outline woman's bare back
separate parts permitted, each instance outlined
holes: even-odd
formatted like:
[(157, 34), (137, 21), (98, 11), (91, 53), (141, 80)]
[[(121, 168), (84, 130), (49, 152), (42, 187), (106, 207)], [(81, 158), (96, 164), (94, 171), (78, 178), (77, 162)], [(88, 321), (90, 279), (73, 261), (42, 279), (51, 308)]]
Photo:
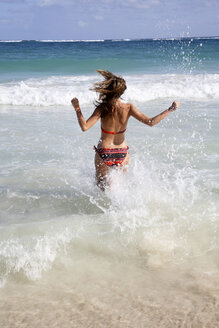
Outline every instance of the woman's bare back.
[[(98, 147), (105, 147), (103, 148), (109, 147), (113, 148), (120, 147), (126, 147), (126, 144), (124, 136), (130, 114), (130, 104), (127, 104), (123, 103), (119, 100), (118, 99), (113, 109), (102, 118), (101, 119), (101, 123), (102, 131), (100, 140), (98, 144)], [(118, 134), (116, 134), (104, 133), (103, 130), (108, 132), (113, 132)]]

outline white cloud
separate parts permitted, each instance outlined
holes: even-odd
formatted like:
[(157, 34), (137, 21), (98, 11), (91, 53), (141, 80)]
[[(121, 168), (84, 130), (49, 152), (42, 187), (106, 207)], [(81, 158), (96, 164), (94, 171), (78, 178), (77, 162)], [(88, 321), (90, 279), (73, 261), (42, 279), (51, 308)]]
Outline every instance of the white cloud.
[(26, 0), (0, 0), (0, 3), (26, 3)]
[[(132, 7), (138, 9), (146, 9), (161, 4), (161, 0), (122, 0), (118, 1), (114, 0), (78, 0), (80, 1), (72, 0), (37, 0), (39, 6), (45, 6), (60, 5), (60, 6), (77, 4), (77, 6), (81, 5), (82, 6), (89, 5), (95, 7), (101, 7), (101, 3), (106, 5), (110, 5), (115, 6), (119, 4), (120, 7)], [(16, 1), (14, 0), (0, 0), (1, 1)]]
[(216, 0), (205, 0), (204, 3), (205, 6), (208, 7), (214, 7), (217, 3), (218, 5), (218, 0), (214, 1)]
[(88, 25), (87, 22), (80, 20), (79, 22), (78, 20), (78, 24), (80, 27), (84, 27)]
[(0, 18), (0, 24), (6, 24), (10, 23), (10, 20), (6, 18)]
[(66, 5), (73, 4), (76, 2), (73, 0), (61, 0), (63, 1), (57, 0), (38, 0), (38, 5), (43, 7), (44, 6), (60, 5), (61, 6)]
[(101, 15), (96, 15), (93, 17), (97, 20), (101, 21), (105, 18)]
[(118, 1), (114, 0), (100, 0), (100, 2), (107, 3), (109, 4), (110, 3), (114, 4), (119, 3), (120, 6), (131, 7), (138, 9), (144, 9), (159, 5), (160, 3), (161, 5), (161, 0), (122, 0)]
[(38, 3), (39, 6), (50, 6), (56, 3), (58, 1), (52, 0), (40, 0)]
[(125, 6), (133, 7), (137, 9), (146, 9), (151, 7), (156, 6), (161, 4), (161, 1), (159, 0), (128, 0), (126, 1), (122, 1), (122, 4)]

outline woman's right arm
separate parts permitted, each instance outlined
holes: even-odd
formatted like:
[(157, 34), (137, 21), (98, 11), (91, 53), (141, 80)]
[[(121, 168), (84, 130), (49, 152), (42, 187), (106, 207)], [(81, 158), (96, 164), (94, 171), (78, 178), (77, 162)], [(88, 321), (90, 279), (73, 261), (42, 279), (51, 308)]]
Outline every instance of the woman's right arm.
[(170, 114), (170, 112), (175, 111), (180, 105), (180, 103), (176, 101), (172, 103), (172, 104), (168, 109), (157, 115), (152, 118), (149, 117), (145, 115), (141, 112), (132, 104), (130, 104), (130, 115), (132, 116), (143, 123), (152, 127), (158, 123)]
[(87, 130), (93, 126), (99, 119), (101, 115), (100, 109), (97, 107), (94, 111), (92, 115), (90, 116), (88, 120), (85, 120), (85, 119), (81, 111), (78, 99), (77, 98), (73, 98), (71, 101), (72, 104), (76, 112), (79, 125), (80, 125), (81, 129), (83, 132)]

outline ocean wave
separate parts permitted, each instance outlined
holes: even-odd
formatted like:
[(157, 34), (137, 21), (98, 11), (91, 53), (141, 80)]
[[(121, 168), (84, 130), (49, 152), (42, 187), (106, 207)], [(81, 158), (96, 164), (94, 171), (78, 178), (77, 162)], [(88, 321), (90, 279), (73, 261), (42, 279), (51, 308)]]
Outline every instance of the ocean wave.
[(9, 275), (18, 273), (19, 272), (23, 272), (24, 276), (31, 280), (39, 279), (44, 271), (48, 271), (51, 267), (53, 263), (57, 256), (57, 254), (72, 238), (72, 234), (66, 229), (61, 232), (55, 232), (53, 236), (47, 234), (47, 235), (34, 236), (27, 241), (17, 238), (9, 239), (0, 243), (0, 264), (3, 264), (3, 269), (0, 273), (0, 287), (3, 287)]
[(64, 42), (62, 43), (67, 42), (102, 42), (106, 41), (102, 39), (89, 40), (85, 40), (75, 39), (77, 40), (71, 39), (73, 40), (36, 40), (34, 41), (41, 42)]
[(195, 40), (218, 40), (219, 36), (206, 36), (201, 37), (179, 37), (159, 38), (145, 38), (147, 39), (141, 38), (135, 38), (111, 39), (62, 39), (46, 39), (26, 40), (0, 40), (0, 42), (5, 43), (10, 42), (8, 43), (23, 42), (58, 42), (62, 43), (69, 42), (110, 42), (133, 41), (143, 41), (147, 40), (160, 41), (166, 41), (185, 40), (190, 40), (188, 39)]
[(14, 43), (21, 42), (24, 40), (0, 40), (1, 43)]
[(215, 38), (215, 40), (219, 39), (219, 36), (212, 36), (206, 37), (208, 36), (204, 37), (205, 36), (201, 37), (193, 37), (193, 39), (199, 40), (203, 39), (204, 40), (214, 40)]
[[(70, 101), (73, 96), (77, 96), (80, 100), (82, 104), (92, 103), (95, 98), (95, 94), (90, 89), (93, 83), (97, 80), (96, 76), (90, 76), (83, 75), (79, 76), (54, 76), (46, 78), (30, 79), (20, 81), (4, 83), (0, 84), (0, 105), (33, 106), (49, 106), (62, 105), (66, 106), (70, 105)], [(198, 74), (194, 75), (166, 74), (159, 75), (144, 75), (124, 76), (127, 82), (128, 87), (123, 100), (131, 102), (133, 101), (144, 102), (165, 98), (173, 98), (191, 100), (215, 100), (219, 99), (219, 74)]]

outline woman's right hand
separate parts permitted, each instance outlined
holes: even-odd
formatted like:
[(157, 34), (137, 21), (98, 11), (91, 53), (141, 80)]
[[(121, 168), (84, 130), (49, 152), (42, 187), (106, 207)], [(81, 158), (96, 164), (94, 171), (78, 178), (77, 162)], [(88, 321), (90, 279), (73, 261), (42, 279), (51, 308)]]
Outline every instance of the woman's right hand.
[(75, 110), (78, 110), (80, 106), (79, 107), (79, 102), (77, 98), (73, 98), (71, 101), (72, 104)]

